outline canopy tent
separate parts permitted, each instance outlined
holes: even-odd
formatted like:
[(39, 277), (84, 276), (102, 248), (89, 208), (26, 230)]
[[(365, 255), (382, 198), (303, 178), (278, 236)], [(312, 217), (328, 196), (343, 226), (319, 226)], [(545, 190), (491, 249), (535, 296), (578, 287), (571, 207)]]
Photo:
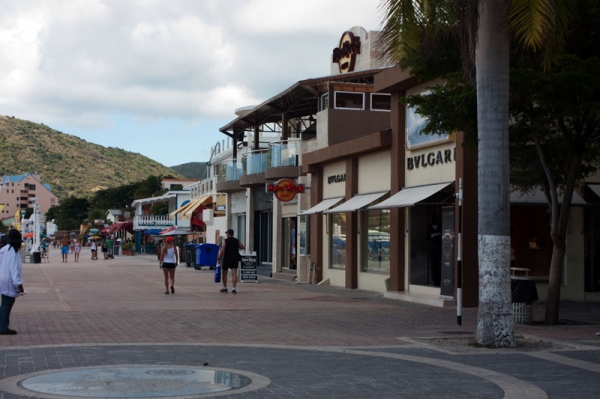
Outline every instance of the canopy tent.
[(134, 233), (133, 228), (133, 222), (116, 222), (118, 223), (114, 223), (111, 227), (107, 232), (107, 234), (113, 234), (117, 232), (126, 229), (129, 233), (133, 234)]

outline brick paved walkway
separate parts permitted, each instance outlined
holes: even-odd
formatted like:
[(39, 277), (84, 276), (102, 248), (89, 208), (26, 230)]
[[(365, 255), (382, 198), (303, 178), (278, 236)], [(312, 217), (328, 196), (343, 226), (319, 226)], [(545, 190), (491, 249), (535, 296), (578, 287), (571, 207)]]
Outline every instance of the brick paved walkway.
[[(52, 250), (49, 263), (24, 265), (24, 277), (27, 296), (17, 299), (10, 324), (19, 334), (0, 338), (0, 359), (1, 365), (0, 398), (57, 397), (22, 390), (17, 383), (32, 373), (79, 367), (137, 365), (203, 366), (257, 373), (270, 381), (268, 385), (257, 390), (225, 393), (232, 397), (394, 398), (399, 397), (530, 397), (534, 398), (553, 397), (594, 398), (600, 390), (600, 338), (594, 334), (600, 330), (600, 305), (562, 303), (561, 316), (569, 324), (552, 327), (537, 325), (516, 325), (516, 334), (566, 344), (530, 351), (518, 347), (504, 350), (479, 349), (463, 352), (440, 348), (414, 339), (423, 337), (466, 338), (474, 335), (477, 309), (464, 309), (462, 327), (456, 324), (455, 310), (430, 307), (385, 299), (375, 293), (262, 279), (257, 283), (239, 284), (237, 295), (219, 293), (211, 271), (179, 267), (176, 273), (175, 295), (165, 295), (162, 273), (154, 256), (117, 257), (113, 260), (89, 260), (89, 251), (84, 250), (80, 263), (61, 263), (58, 250)], [(536, 320), (543, 319), (543, 307), (536, 305)]]

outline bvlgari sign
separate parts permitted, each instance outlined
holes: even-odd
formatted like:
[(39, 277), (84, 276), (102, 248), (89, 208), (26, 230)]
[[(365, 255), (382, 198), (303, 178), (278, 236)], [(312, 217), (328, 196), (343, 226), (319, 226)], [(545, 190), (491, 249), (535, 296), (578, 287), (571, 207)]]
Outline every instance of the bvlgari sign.
[(266, 183), (266, 191), (274, 194), (277, 199), (284, 202), (288, 202), (294, 199), (297, 193), (304, 193), (304, 185), (300, 184), (296, 184), (293, 180), (287, 179), (282, 179), (274, 183)]
[(333, 62), (338, 63), (339, 67), (340, 73), (345, 73), (354, 71), (357, 54), (360, 54), (360, 50), (361, 44), (360, 37), (356, 37), (352, 32), (346, 31), (341, 37), (339, 46), (333, 50)]

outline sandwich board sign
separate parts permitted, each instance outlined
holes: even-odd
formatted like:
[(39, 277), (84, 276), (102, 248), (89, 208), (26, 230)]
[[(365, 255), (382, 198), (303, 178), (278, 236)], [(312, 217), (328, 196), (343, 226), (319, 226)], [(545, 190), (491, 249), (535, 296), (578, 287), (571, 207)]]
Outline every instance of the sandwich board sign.
[(247, 282), (258, 282), (257, 257), (256, 252), (240, 252), (241, 259), (240, 264), (240, 280), (242, 283)]

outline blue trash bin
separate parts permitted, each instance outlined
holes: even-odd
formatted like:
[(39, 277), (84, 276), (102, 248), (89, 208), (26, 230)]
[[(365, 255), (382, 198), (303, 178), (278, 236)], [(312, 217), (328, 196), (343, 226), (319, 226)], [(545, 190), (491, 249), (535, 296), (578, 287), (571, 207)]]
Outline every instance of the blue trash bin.
[(196, 249), (196, 263), (195, 268), (199, 269), (203, 266), (208, 266), (212, 268), (216, 267), (218, 256), (219, 251), (220, 247), (215, 244), (199, 244)]

